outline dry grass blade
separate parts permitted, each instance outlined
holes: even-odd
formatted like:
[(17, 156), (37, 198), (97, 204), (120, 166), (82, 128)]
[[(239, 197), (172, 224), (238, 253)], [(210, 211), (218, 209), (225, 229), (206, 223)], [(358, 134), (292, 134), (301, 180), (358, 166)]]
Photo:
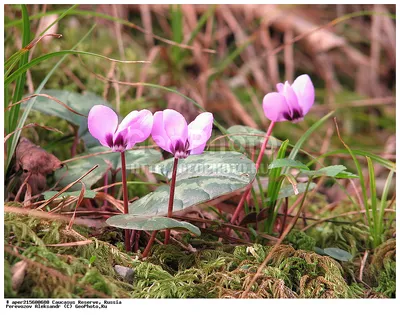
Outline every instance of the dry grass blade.
[(77, 246), (81, 246), (89, 244), (93, 243), (92, 242), (92, 240), (88, 239), (89, 240), (78, 241), (65, 243), (57, 244), (46, 244), (46, 246), (51, 247), (64, 247)]
[(123, 205), (121, 201), (116, 199), (112, 196), (103, 192), (97, 192), (96, 197), (97, 199), (106, 201), (110, 203), (116, 207), (121, 213), (124, 213), (124, 209)]
[(64, 192), (66, 191), (78, 182), (80, 181), (86, 176), (99, 166), (100, 165), (96, 165), (94, 166), (84, 174), (76, 180), (71, 183), (65, 187), (51, 198), (50, 198), (44, 203), (40, 206), (39, 205), (38, 209), (42, 209), (50, 203)]
[[(17, 207), (5, 206), (4, 211), (8, 213), (13, 213), (21, 215), (25, 215), (35, 217), (40, 219), (54, 221), (58, 221), (68, 223), (70, 219), (69, 217), (62, 215), (54, 214), (42, 211), (38, 211), (37, 209), (29, 209), (21, 208)], [(100, 227), (101, 223), (97, 220), (85, 219), (80, 218), (76, 218), (74, 223), (78, 225), (86, 226), (91, 227)]]
[(27, 128), (36, 127), (40, 127), (47, 130), (52, 131), (54, 131), (63, 134), (63, 132), (55, 128), (51, 127), (44, 126), (36, 123), (28, 123), (30, 124), (23, 126), (25, 127), (15, 129), (14, 131), (10, 133), (6, 136), (4, 138), (4, 144), (14, 133)]
[(79, 205), (80, 205), (84, 198), (84, 195), (86, 191), (86, 187), (84, 183), (85, 182), (79, 181), (81, 184), (81, 190), (75, 207), (73, 215), (71, 219), (67, 228), (67, 230), (70, 230), (72, 227), (76, 214), (77, 209)]
[(33, 48), (36, 44), (44, 38), (46, 37), (50, 37), (61, 38), (62, 36), (62, 34), (45, 34), (41, 36), (40, 37), (33, 40), (26, 46), (23, 48), (21, 49), (24, 51), (28, 51)]
[(87, 115), (82, 114), (76, 111), (61, 101), (56, 98), (46, 94), (34, 94), (25, 98), (18, 102), (12, 104), (5, 108), (5, 111), (9, 110), (9, 109), (18, 104), (23, 103), (35, 97), (42, 96), (40, 97), (45, 97), (54, 101), (61, 105), (68, 110), (78, 115), (83, 117), (87, 117)]

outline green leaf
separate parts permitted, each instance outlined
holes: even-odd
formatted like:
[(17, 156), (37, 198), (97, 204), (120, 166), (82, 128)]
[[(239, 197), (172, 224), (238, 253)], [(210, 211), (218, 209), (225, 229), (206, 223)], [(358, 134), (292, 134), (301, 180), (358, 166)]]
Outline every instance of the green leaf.
[[(207, 152), (201, 155), (193, 155), (184, 160), (180, 160), (178, 164), (177, 179), (173, 210), (179, 211), (195, 205), (235, 191), (244, 188), (253, 181), (256, 173), (255, 166), (253, 162), (243, 155), (237, 152)], [(130, 204), (129, 209), (129, 213), (139, 216), (146, 215), (166, 215), (168, 210), (169, 192), (169, 186), (165, 185), (159, 187), (153, 192)], [(151, 167), (151, 171), (170, 178), (173, 159), (170, 159)]]
[[(59, 186), (64, 187), (77, 179), (88, 171), (94, 166), (98, 163), (99, 166), (86, 176), (82, 180), (86, 187), (89, 188), (102, 178), (106, 171), (109, 167), (106, 162), (102, 159), (97, 157), (91, 157), (93, 158), (83, 159), (77, 160), (66, 165), (67, 166), (57, 170), (55, 173), (56, 180), (59, 180)], [(74, 187), (71, 187), (71, 191), (74, 191), (78, 190)], [(76, 184), (79, 185), (79, 183)]]
[(307, 176), (312, 177), (319, 177), (323, 176), (334, 177), (345, 170), (346, 168), (345, 166), (341, 165), (334, 165), (332, 166), (324, 167), (318, 170), (310, 171), (312, 170), (306, 171), (302, 171), (301, 173)]
[(341, 249), (337, 248), (326, 248), (323, 250), (325, 254), (337, 260), (342, 261), (350, 261), (353, 257), (350, 253)]
[[(58, 196), (57, 199), (59, 198), (70, 197), (79, 197), (81, 192), (82, 191), (72, 191), (70, 192), (65, 192)], [(44, 199), (47, 200), (51, 198), (55, 195), (59, 193), (58, 191), (47, 191), (43, 193)], [(86, 190), (84, 193), (84, 198), (93, 198), (96, 196), (96, 192), (91, 190)]]
[[(256, 173), (255, 164), (244, 155), (238, 152), (230, 151), (224, 152), (205, 152), (200, 155), (192, 155), (185, 159), (179, 161), (177, 172), (177, 181), (198, 177), (213, 177), (226, 178), (243, 183), (250, 183), (253, 179)], [(155, 165), (149, 168), (151, 172), (159, 174), (170, 179), (172, 175), (173, 158), (171, 158)]]
[[(231, 140), (242, 145), (243, 146), (248, 147), (257, 146), (262, 144), (265, 138), (266, 132), (255, 129), (250, 127), (240, 125), (236, 125), (227, 129), (228, 134), (232, 134), (229, 137)], [(268, 142), (269, 146), (276, 147), (280, 146), (281, 141), (271, 136), (270, 135)]]
[[(51, 89), (49, 90), (42, 90), (40, 94), (46, 94), (55, 98), (67, 105), (80, 114), (87, 116), (90, 110), (94, 105), (101, 104), (112, 108), (112, 105), (102, 98), (90, 92), (82, 93), (84, 94), (68, 91)], [(32, 109), (39, 111), (45, 114), (58, 117), (67, 121), (76, 126), (79, 126), (79, 136), (87, 132), (87, 117), (77, 115), (53, 100), (46, 97), (38, 96)], [(27, 103), (23, 103), (22, 106), (25, 107)]]
[(106, 223), (111, 226), (112, 226), (124, 229), (142, 230), (149, 231), (168, 229), (184, 229), (188, 230), (197, 236), (201, 235), (200, 229), (198, 227), (191, 224), (187, 222), (177, 220), (165, 217), (140, 217), (130, 214), (122, 214), (120, 215), (116, 215), (107, 219)]
[[(291, 185), (287, 185), (281, 188), (278, 195), (276, 199), (277, 200), (296, 195), (292, 185), (290, 184)], [(307, 183), (299, 183), (296, 185), (298, 192), (298, 194), (300, 194), (306, 191), (307, 185)], [(314, 183), (310, 183), (309, 186), (308, 191), (310, 191), (315, 188), (316, 184)], [(269, 198), (265, 199), (268, 201), (271, 199)]]
[[(369, 157), (375, 162), (376, 162), (390, 170), (392, 170), (396, 173), (396, 163), (387, 159), (381, 157), (372, 153), (368, 152), (364, 150), (352, 149), (352, 153), (355, 155), (360, 156), (365, 156)], [(319, 159), (324, 158), (330, 156), (334, 156), (340, 154), (345, 154), (349, 153), (347, 149), (338, 149), (321, 155), (312, 161), (308, 163), (308, 167), (314, 163)]]
[(359, 178), (359, 176), (350, 172), (346, 171), (343, 171), (339, 173), (335, 176), (335, 178), (340, 179), (357, 178)]
[(309, 169), (306, 165), (299, 161), (290, 159), (288, 158), (284, 158), (280, 159), (277, 159), (272, 162), (268, 167), (268, 169), (271, 169), (283, 167), (289, 167), (308, 171)]
[[(131, 150), (125, 151), (126, 163), (126, 170), (133, 170), (141, 167), (151, 165), (159, 162), (162, 158), (161, 152), (153, 149), (141, 149), (137, 150)], [(115, 170), (122, 167), (121, 166), (120, 152), (112, 152), (110, 153), (104, 154), (96, 156), (96, 158), (100, 158), (111, 163), (113, 169)], [(88, 152), (93, 153), (109, 151), (111, 149), (101, 146), (97, 146), (89, 149)]]

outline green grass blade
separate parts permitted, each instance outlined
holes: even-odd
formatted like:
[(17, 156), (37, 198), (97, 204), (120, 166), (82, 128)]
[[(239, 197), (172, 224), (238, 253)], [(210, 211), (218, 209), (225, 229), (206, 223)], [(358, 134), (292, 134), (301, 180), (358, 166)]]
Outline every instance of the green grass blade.
[[(67, 55), (75, 54), (80, 55), (84, 55), (96, 57), (108, 60), (112, 59), (99, 54), (89, 52), (73, 50), (74, 49), (70, 50), (67, 50), (49, 53), (45, 55), (36, 58), (32, 60), (28, 63), (21, 67), (10, 75), (9, 77), (5, 79), (5, 85), (7, 85), (22, 75), (29, 69), (39, 63), (54, 57), (57, 57)], [(115, 61), (114, 59), (111, 61)]]
[(370, 214), (368, 210), (369, 209), (368, 202), (367, 193), (364, 176), (362, 170), (361, 166), (355, 155), (351, 149), (343, 140), (340, 135), (338, 126), (336, 125), (338, 136), (340, 140), (347, 150), (348, 152), (351, 156), (355, 164), (359, 177), (362, 193), (364, 205), (365, 211), (366, 209), (366, 214), (369, 226), (371, 229), (372, 224)]
[[(174, 42), (181, 43), (183, 40), (183, 15), (181, 5), (177, 4), (172, 4), (171, 6), (170, 4), (171, 23), (172, 35), (172, 39)], [(173, 61), (174, 59), (175, 64), (178, 64), (181, 60), (180, 56), (181, 48), (176, 46), (172, 46), (171, 49), (171, 53)]]
[[(65, 59), (68, 55), (64, 55), (49, 72), (43, 80), (33, 94), (39, 94), (51, 76), (59, 66)], [(9, 166), (20, 136), (21, 130), (20, 130), (15, 133), (11, 143), (11, 146), (7, 156), (7, 161), (5, 165), (5, 169), (7, 170)], [(16, 129), (23, 127), (28, 116), (30, 111), (32, 108), (37, 98), (33, 98), (28, 101), (27, 105), (19, 121)], [(87, 38), (88, 35), (92, 32), (96, 25), (93, 25), (92, 27), (80, 40), (72, 49), (74, 49)]]
[[(31, 35), (30, 30), (30, 24), (28, 11), (26, 5), (21, 5), (22, 17), (23, 22), (22, 37), (22, 46), (24, 47), (29, 44)], [(18, 120), (20, 109), (20, 103), (10, 109), (8, 113), (5, 117), (6, 129), (6, 133), (8, 134), (14, 131), (16, 127)], [(24, 93), (24, 89), (26, 80), (26, 72), (17, 79), (12, 99), (13, 103), (17, 102), (21, 100)], [(19, 64), (19, 68), (23, 67), (28, 61), (29, 56), (30, 55), (26, 54), (20, 57)], [(11, 146), (9, 141), (7, 144), (7, 152), (9, 152)], [(12, 134), (10, 141), (14, 136)], [(8, 106), (7, 102), (4, 106)], [(7, 89), (7, 86), (4, 87)]]
[(219, 76), (230, 64), (234, 62), (234, 61), (242, 52), (245, 49), (252, 43), (254, 39), (252, 37), (244, 42), (244, 43), (239, 46), (225, 58), (221, 61), (214, 71), (214, 72), (208, 79), (207, 83), (209, 84)]
[(387, 203), (387, 200), (389, 192), (391, 186), (391, 182), (394, 174), (394, 171), (390, 171), (390, 172), (387, 178), (383, 191), (381, 199), (381, 203), (380, 208), (378, 225), (379, 229), (379, 234), (377, 235), (382, 235), (383, 233), (383, 218), (385, 211)]
[[(375, 162), (378, 163), (383, 166), (392, 171), (396, 172), (396, 163), (369, 152), (363, 150), (355, 149), (353, 150), (352, 150), (355, 155), (360, 156), (366, 156), (370, 158)], [(323, 154), (314, 159), (308, 163), (307, 164), (308, 167), (318, 161), (316, 160), (322, 159), (326, 157), (333, 156), (340, 154), (345, 154), (349, 152), (345, 149), (340, 149), (332, 151)]]
[(193, 42), (195, 38), (200, 31), (204, 25), (210, 18), (212, 16), (216, 13), (215, 12), (217, 5), (213, 4), (215, 5), (210, 5), (206, 12), (201, 16), (196, 26), (192, 32), (189, 39), (187, 43), (187, 45), (191, 45)]
[(291, 151), (288, 158), (294, 160), (295, 160), (296, 157), (300, 149), (305, 142), (311, 135), (315, 130), (316, 130), (323, 124), (333, 115), (334, 111), (332, 111), (326, 115), (319, 120), (310, 127), (300, 138), (295, 145)]
[[(380, 242), (380, 240), (379, 242), (380, 236), (376, 234), (379, 232), (378, 221), (377, 204), (376, 187), (375, 174), (373, 165), (371, 159), (368, 157), (366, 157), (368, 166), (368, 170), (370, 186), (370, 192), (371, 204), (372, 216), (373, 220), (371, 228), (373, 229), (374, 237), (374, 247), (378, 246)], [(367, 212), (368, 212), (369, 208), (366, 208)]]

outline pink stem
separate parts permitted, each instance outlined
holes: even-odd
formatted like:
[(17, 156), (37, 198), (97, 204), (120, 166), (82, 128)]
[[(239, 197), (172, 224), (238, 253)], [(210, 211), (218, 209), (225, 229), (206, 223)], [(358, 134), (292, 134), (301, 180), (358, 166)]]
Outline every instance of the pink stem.
[[(270, 125), (269, 126), (263, 143), (261, 147), (259, 155), (256, 162), (256, 171), (258, 171), (264, 155), (265, 150), (267, 146), (269, 138), (272, 132), (275, 122), (271, 121)], [(231, 224), (235, 224), (236, 221), (241, 211), (243, 206), (246, 199), (249, 195), (252, 187), (252, 184), (250, 184), (243, 195), (242, 196), (238, 205), (231, 219)]]
[[(127, 185), (126, 166), (125, 155), (124, 151), (122, 152), (121, 153), (121, 166), (122, 176), (123, 196), (124, 210), (124, 214), (128, 214), (128, 192)], [(125, 249), (127, 252), (130, 251), (130, 230), (125, 229), (125, 239), (124, 241), (125, 245)]]
[[(170, 192), (168, 208), (168, 218), (170, 218), (172, 217), (175, 188), (176, 178), (178, 162), (179, 161), (178, 158), (175, 157), (174, 159), (173, 170), (170, 188)], [(170, 235), (170, 229), (166, 229), (165, 233), (165, 237), (164, 244), (168, 244), (169, 243)]]
[(147, 257), (151, 249), (153, 243), (154, 243), (156, 236), (158, 232), (156, 229), (155, 231), (153, 231), (146, 247), (144, 251), (142, 256), (143, 258)]

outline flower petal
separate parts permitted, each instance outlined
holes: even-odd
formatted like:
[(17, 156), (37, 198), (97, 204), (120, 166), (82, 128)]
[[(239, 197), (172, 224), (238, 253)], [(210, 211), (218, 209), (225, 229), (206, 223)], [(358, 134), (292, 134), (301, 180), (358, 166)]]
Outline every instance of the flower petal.
[[(191, 122), (188, 126), (189, 151), (199, 147), (203, 146), (203, 151), (206, 143), (211, 136), (213, 123), (213, 116), (210, 112), (205, 112), (197, 116), (194, 121)], [(199, 154), (202, 152), (198, 153)]]
[(171, 150), (171, 142), (164, 128), (163, 113), (162, 111), (156, 111), (158, 112), (154, 113), (153, 120), (153, 125), (151, 133), (153, 139), (158, 146), (164, 150), (169, 152), (172, 153)]
[(279, 83), (277, 84), (276, 85), (277, 91), (280, 93), (283, 91), (284, 85), (283, 83)]
[(315, 99), (315, 92), (313, 84), (310, 78), (307, 74), (303, 74), (297, 78), (296, 79), (292, 85), (292, 87), (297, 96), (299, 104), (302, 109), (304, 115), (309, 111), (313, 104)]
[(283, 114), (289, 112), (289, 107), (286, 101), (286, 99), (282, 94), (275, 92), (271, 92), (273, 93), (269, 93), (264, 97), (263, 102), (263, 106), (264, 112), (267, 118), (272, 121), (277, 122), (288, 120), (284, 118)]
[(88, 129), (92, 136), (98, 140), (104, 146), (110, 147), (109, 141), (113, 139), (113, 136), (118, 125), (118, 117), (116, 113), (110, 108), (106, 106), (102, 105), (95, 105), (90, 109), (88, 117)]
[(201, 145), (197, 147), (192, 149), (191, 151), (190, 149), (190, 155), (198, 155), (203, 153), (206, 145), (206, 142)]
[(167, 109), (163, 111), (163, 123), (165, 131), (169, 138), (171, 142), (172, 147), (175, 147), (179, 143), (185, 145), (188, 137), (188, 128), (186, 120), (183, 115), (176, 111), (171, 109)]
[(151, 132), (153, 125), (153, 116), (151, 112), (147, 110), (143, 110), (139, 111), (133, 111), (126, 116), (117, 129), (115, 137), (121, 133), (125, 130), (128, 131), (124, 135), (126, 142), (126, 150), (131, 149), (136, 143), (141, 142), (148, 138)]

